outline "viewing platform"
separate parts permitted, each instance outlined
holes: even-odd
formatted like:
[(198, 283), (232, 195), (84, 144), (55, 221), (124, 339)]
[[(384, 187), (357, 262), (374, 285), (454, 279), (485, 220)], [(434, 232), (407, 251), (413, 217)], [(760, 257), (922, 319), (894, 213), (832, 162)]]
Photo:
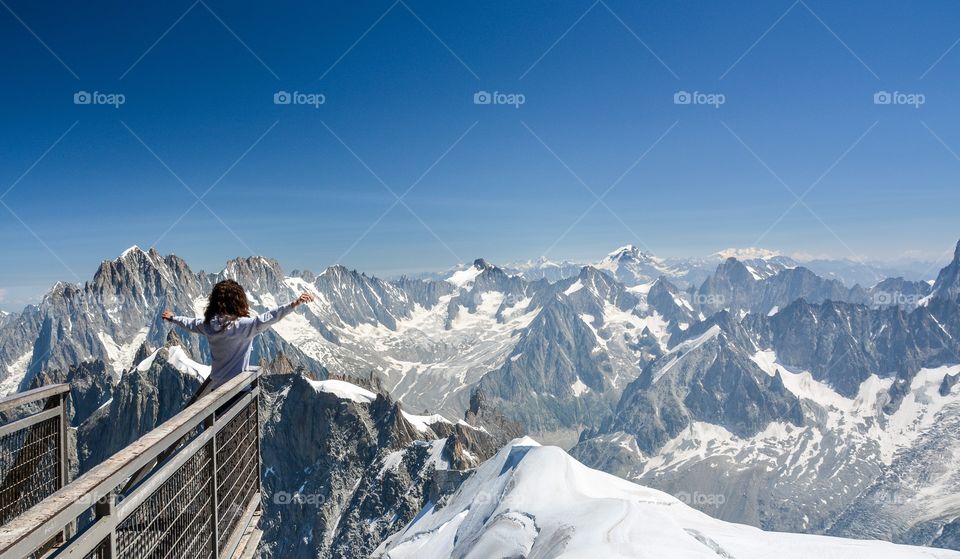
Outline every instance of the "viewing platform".
[(0, 415), (16, 417), (0, 427), (0, 559), (42, 558), (125, 559), (217, 559), (254, 557), (262, 534), (258, 528), (261, 502), (259, 416), (259, 371), (241, 373), (84, 474), (69, 482), (67, 402), (70, 387), (62, 384), (43, 387), (0, 400)]

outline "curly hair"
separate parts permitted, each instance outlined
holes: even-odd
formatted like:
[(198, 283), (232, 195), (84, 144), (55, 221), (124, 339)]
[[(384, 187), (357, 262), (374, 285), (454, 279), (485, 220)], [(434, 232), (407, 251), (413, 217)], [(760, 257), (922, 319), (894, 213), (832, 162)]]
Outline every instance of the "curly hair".
[(210, 323), (212, 319), (218, 316), (228, 320), (249, 316), (249, 310), (248, 301), (243, 287), (234, 280), (228, 279), (215, 284), (208, 298), (208, 304), (204, 314), (205, 323)]

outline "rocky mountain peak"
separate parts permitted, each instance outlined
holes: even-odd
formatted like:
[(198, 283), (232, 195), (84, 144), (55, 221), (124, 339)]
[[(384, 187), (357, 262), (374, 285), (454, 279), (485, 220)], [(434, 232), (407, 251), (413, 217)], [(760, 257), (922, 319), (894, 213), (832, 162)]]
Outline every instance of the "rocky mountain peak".
[(243, 285), (247, 291), (255, 296), (263, 293), (280, 294), (285, 293), (284, 274), (280, 265), (276, 260), (258, 256), (243, 258), (236, 258), (227, 262), (225, 267), (218, 276), (217, 280), (228, 279), (233, 279)]
[(628, 244), (613, 251), (607, 255), (607, 259), (612, 260), (637, 259), (642, 259), (650, 257), (634, 245)]
[(492, 269), (496, 267), (488, 263), (482, 258), (478, 258), (474, 260), (473, 265), (476, 269), (481, 270)]
[(167, 334), (166, 339), (164, 346), (167, 348), (175, 346), (184, 346), (184, 343), (181, 337), (176, 328), (172, 328)]
[(313, 283), (316, 279), (316, 274), (309, 270), (302, 270), (296, 269), (291, 272), (291, 277), (301, 278), (309, 283)]
[(953, 260), (945, 267), (940, 271), (933, 287), (932, 296), (947, 298), (953, 298), (960, 294), (960, 242), (958, 241), (954, 254)]

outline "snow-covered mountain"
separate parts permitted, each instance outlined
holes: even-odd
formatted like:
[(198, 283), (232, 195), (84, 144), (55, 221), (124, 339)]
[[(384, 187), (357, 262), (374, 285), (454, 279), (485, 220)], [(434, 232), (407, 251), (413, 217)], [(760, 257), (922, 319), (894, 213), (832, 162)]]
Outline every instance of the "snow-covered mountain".
[(557, 262), (549, 260), (545, 257), (540, 258), (523, 262), (516, 262), (508, 264), (503, 268), (509, 273), (519, 275), (529, 281), (534, 281), (542, 279), (553, 282), (576, 276), (584, 265), (564, 260)]
[(685, 276), (685, 271), (681, 269), (672, 267), (663, 259), (641, 250), (633, 245), (626, 245), (610, 253), (592, 266), (597, 269), (608, 273), (618, 281), (629, 287), (649, 283), (663, 276), (671, 279)]
[[(180, 258), (132, 248), (113, 261), (104, 261), (91, 282), (81, 285), (58, 284), (39, 306), (32, 306), (0, 323), (0, 386), (6, 393), (27, 386), (45, 370), (66, 370), (74, 364), (103, 362), (115, 382), (134, 365), (137, 351), (145, 343), (155, 348), (164, 345), (169, 327), (159, 316), (166, 307), (178, 314), (202, 314), (205, 294), (218, 279), (235, 278), (245, 286), (255, 311), (292, 299), (306, 289), (317, 298), (259, 338), (254, 349), (253, 361), (269, 361), (282, 354), (293, 364), (321, 378), (330, 373), (346, 376), (377, 375), (392, 395), (409, 407), (458, 416), (467, 408), (472, 390), (484, 384), (492, 400), (515, 413), (528, 429), (549, 438), (554, 430), (569, 446), (581, 430), (613, 407), (621, 389), (638, 375), (643, 365), (663, 352), (669, 337), (703, 317), (693, 312), (687, 294), (664, 281), (628, 288), (594, 268), (582, 268), (575, 277), (552, 283), (545, 280), (527, 281), (481, 259), (436, 281), (403, 278), (390, 282), (336, 265), (317, 275), (305, 270), (286, 275), (276, 261), (261, 257), (234, 259), (218, 273), (194, 272)], [(205, 340), (197, 336), (182, 332), (182, 346), (189, 357), (201, 363), (209, 359)], [(533, 401), (507, 387), (516, 382), (534, 387), (544, 398)]]
[(960, 558), (957, 552), (894, 545), (886, 542), (849, 540), (829, 537), (765, 532), (752, 527), (719, 521), (684, 504), (695, 496), (683, 495), (678, 498), (586, 467), (557, 447), (541, 446), (529, 438), (515, 440), (474, 472), (457, 491), (442, 502), (429, 504), (411, 523), (382, 543), (373, 556), (382, 559), (425, 559), (517, 557), (539, 558), (572, 557), (635, 558), (754, 558), (869, 557), (879, 559)]
[[(588, 465), (674, 493), (724, 494), (725, 503), (690, 503), (720, 517), (771, 529), (872, 536), (903, 542), (960, 547), (960, 510), (954, 501), (960, 482), (948, 466), (960, 453), (951, 425), (960, 414), (960, 307), (957, 303), (960, 251), (932, 286), (892, 277), (869, 288), (852, 287), (758, 251), (717, 254), (705, 281), (687, 284), (692, 269), (627, 247), (558, 281), (531, 280), (480, 259), (432, 279), (401, 278), (390, 282), (336, 265), (318, 274), (308, 271), (285, 272), (277, 262), (263, 257), (237, 258), (215, 273), (192, 271), (182, 259), (133, 248), (100, 266), (89, 283), (56, 285), (40, 304), (0, 318), (0, 390), (7, 392), (47, 382), (69, 381), (75, 387), (71, 413), (82, 439), (78, 444), (82, 469), (156, 425), (199, 383), (209, 358), (205, 340), (187, 333), (173, 334), (159, 314), (167, 307), (179, 314), (201, 314), (210, 285), (228, 276), (244, 284), (257, 312), (308, 290), (317, 296), (255, 342), (254, 360), (303, 379), (371, 379), (415, 420), (388, 408), (357, 411), (357, 425), (370, 426), (398, 416), (415, 425), (433, 425), (430, 416), (463, 417), (481, 400), (544, 442), (561, 443)], [(357, 538), (353, 528), (373, 521), (368, 547), (395, 525), (371, 519), (389, 509), (340, 502), (324, 521), (303, 519), (331, 551)], [(426, 490), (421, 442), (450, 437), (432, 427), (389, 448), (411, 464), (403, 479), (414, 495)], [(361, 466), (335, 475), (337, 490), (376, 479), (386, 446), (365, 449)], [(277, 543), (308, 537), (283, 523), (276, 526)], [(328, 520), (343, 513), (357, 521), (338, 536)], [(303, 466), (281, 485), (312, 483)], [(302, 401), (278, 399), (279, 406), (317, 406), (313, 396)], [(277, 428), (276, 437), (304, 435), (292, 425)], [(909, 507), (885, 501), (890, 493), (907, 496)], [(408, 431), (400, 421), (400, 431), (371, 430), (365, 437)], [(279, 457), (293, 446), (290, 440), (276, 450)], [(366, 496), (383, 488), (372, 481)], [(399, 519), (416, 507), (410, 500)], [(115, 420), (128, 427), (110, 430)]]
[(954, 528), (960, 517), (960, 478), (954, 465), (960, 461), (960, 436), (952, 427), (960, 422), (960, 391), (955, 386), (960, 370), (960, 324), (957, 300), (935, 298), (923, 307), (874, 309), (849, 303), (795, 301), (776, 314), (748, 314), (741, 319), (723, 311), (672, 339), (670, 351), (647, 366), (639, 378), (626, 388), (615, 412), (595, 432), (585, 432), (572, 453), (586, 464), (673, 493), (723, 494), (723, 500), (697, 505), (718, 518), (779, 530), (877, 537), (910, 544), (955, 546)]

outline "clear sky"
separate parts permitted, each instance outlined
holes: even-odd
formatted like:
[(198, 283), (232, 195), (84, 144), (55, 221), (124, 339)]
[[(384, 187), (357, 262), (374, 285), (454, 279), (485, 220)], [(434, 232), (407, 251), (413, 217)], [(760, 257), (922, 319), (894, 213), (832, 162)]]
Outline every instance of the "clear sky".
[[(620, 245), (630, 242), (664, 256), (704, 255), (729, 246), (761, 246), (791, 253), (882, 259), (910, 255), (942, 262), (957, 239), (960, 166), (960, 5), (950, 0), (845, 2), (774, 0), (762, 2), (510, 1), (460, 2), (423, 0), (303, 3), (198, 1), (58, 3), (3, 0), (0, 7), (0, 115), (0, 306), (15, 307), (45, 291), (55, 280), (88, 280), (100, 262), (135, 244), (181, 255), (196, 269), (218, 270), (228, 258), (255, 253), (276, 257), (286, 268), (320, 269), (337, 262), (379, 275), (443, 268), (481, 256), (498, 263), (541, 256), (592, 260)], [(300, 92), (296, 101), (324, 101), (320, 106), (274, 103), (277, 91)], [(501, 93), (491, 104), (474, 103), (480, 91)], [(688, 105), (674, 100), (683, 91), (693, 94)]]

